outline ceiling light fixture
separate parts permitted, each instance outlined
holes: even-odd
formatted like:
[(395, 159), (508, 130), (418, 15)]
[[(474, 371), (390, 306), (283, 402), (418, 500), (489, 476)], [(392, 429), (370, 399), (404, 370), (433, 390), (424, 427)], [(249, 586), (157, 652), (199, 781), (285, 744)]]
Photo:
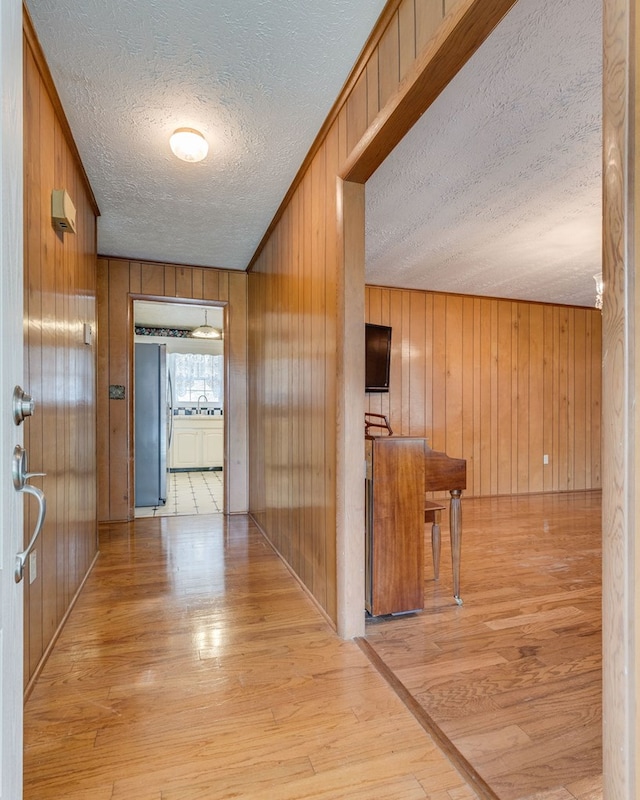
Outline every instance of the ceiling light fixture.
[(179, 128), (174, 132), (170, 138), (170, 144), (172, 152), (180, 159), (192, 163), (198, 162), (204, 159), (208, 152), (208, 144), (202, 133), (192, 128)]
[(221, 333), (219, 330), (208, 324), (207, 313), (207, 309), (205, 309), (205, 324), (197, 327), (191, 331), (191, 337), (195, 338), (214, 339), (221, 338)]

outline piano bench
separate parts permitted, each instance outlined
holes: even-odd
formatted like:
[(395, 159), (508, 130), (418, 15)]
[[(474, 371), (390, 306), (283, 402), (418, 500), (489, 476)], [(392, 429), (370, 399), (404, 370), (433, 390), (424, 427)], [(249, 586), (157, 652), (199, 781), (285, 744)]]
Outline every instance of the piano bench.
[(441, 512), (446, 509), (446, 506), (434, 501), (425, 500), (424, 517), (425, 523), (431, 522), (432, 526), (431, 533), (432, 553), (433, 559), (434, 577), (435, 581), (439, 579), (439, 572), (441, 536), (440, 530)]

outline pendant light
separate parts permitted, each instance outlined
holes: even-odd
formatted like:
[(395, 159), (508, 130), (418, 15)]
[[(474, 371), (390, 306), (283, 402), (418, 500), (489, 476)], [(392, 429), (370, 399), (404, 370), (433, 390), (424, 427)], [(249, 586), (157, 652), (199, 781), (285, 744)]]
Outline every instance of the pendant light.
[(199, 326), (191, 331), (191, 337), (195, 338), (212, 339), (216, 339), (221, 338), (221, 334), (219, 330), (208, 324), (208, 320), (207, 316), (208, 312), (205, 308), (205, 321), (204, 325)]

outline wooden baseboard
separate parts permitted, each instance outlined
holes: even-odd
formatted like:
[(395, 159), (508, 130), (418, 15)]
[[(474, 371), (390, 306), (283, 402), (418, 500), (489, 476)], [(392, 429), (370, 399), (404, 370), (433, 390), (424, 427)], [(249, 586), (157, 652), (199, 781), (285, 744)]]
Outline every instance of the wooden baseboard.
[(69, 616), (75, 605), (85, 584), (95, 565), (100, 555), (100, 551), (98, 550), (85, 575), (70, 603), (54, 634), (24, 690), (23, 701), (25, 704), (28, 699), (63, 629)]
[[(319, 612), (334, 631), (337, 631), (337, 623), (331, 619), (326, 611), (293, 569), (270, 539), (265, 531), (253, 515), (249, 511), (248, 515), (268, 544), (284, 565), (292, 576), (303, 590)], [(364, 614), (364, 600), (363, 602), (363, 616)]]

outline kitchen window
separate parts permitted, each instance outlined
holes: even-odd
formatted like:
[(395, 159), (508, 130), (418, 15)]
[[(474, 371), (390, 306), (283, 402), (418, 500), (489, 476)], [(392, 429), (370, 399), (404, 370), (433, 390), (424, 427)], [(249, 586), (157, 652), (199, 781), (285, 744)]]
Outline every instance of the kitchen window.
[(169, 357), (173, 384), (174, 404), (195, 404), (202, 395), (206, 395), (207, 402), (222, 407), (223, 401), (223, 355), (172, 353)]

